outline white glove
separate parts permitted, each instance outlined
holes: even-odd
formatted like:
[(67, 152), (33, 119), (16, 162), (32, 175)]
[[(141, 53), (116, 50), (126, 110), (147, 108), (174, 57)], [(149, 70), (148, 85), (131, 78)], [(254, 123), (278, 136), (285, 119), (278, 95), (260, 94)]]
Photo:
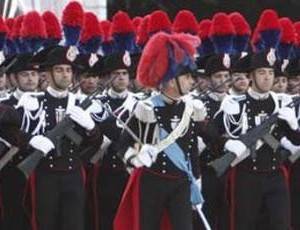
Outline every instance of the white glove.
[(154, 163), (156, 160), (158, 153), (158, 152), (157, 148), (152, 145), (146, 144), (144, 144), (139, 152), (137, 156), (138, 160), (143, 163), (146, 167), (151, 167), (152, 163)]
[(134, 147), (129, 147), (124, 156), (125, 162), (128, 162), (132, 164), (135, 168), (139, 168), (144, 166), (143, 163), (138, 160), (137, 157), (138, 152), (137, 149), (133, 148)]
[(207, 146), (206, 145), (201, 137), (197, 137), (197, 142), (198, 152), (200, 156), (201, 154), (204, 150), (205, 150)]
[(151, 167), (152, 163), (155, 162), (155, 161), (157, 157), (158, 153), (157, 149), (152, 145), (147, 144), (143, 145), (140, 151), (138, 151), (134, 148), (130, 147), (126, 152), (124, 156), (126, 162), (127, 161), (129, 160), (131, 164), (135, 166), (137, 168), (145, 166), (147, 167)]
[(39, 135), (32, 137), (29, 142), (30, 145), (34, 148), (44, 153), (44, 156), (46, 156), (49, 152), (55, 148), (55, 147), (52, 141), (48, 138), (42, 135)]
[(193, 103), (193, 107), (194, 111), (192, 117), (194, 121), (203, 121), (207, 115), (207, 111), (205, 106), (202, 101), (198, 99), (195, 99), (191, 102)]
[(89, 131), (93, 129), (95, 127), (95, 123), (91, 117), (89, 112), (85, 111), (81, 108), (77, 106), (74, 106), (73, 108), (72, 106), (68, 112), (68, 115), (69, 113), (71, 119), (79, 125)]
[(234, 153), (237, 157), (238, 158), (240, 158), (244, 153), (247, 149), (246, 145), (240, 141), (238, 140), (228, 140), (225, 144), (224, 149), (225, 149), (230, 152)]
[(286, 107), (284, 107), (280, 109), (278, 113), (278, 118), (279, 118), (287, 122), (287, 123), (290, 127), (293, 130), (297, 130), (299, 128), (298, 121), (296, 117), (295, 110), (292, 108)]
[(281, 137), (280, 143), (282, 147), (290, 151), (292, 155), (293, 155), (300, 151), (300, 146), (295, 145), (289, 140), (287, 139), (289, 138), (284, 137), (282, 139)]

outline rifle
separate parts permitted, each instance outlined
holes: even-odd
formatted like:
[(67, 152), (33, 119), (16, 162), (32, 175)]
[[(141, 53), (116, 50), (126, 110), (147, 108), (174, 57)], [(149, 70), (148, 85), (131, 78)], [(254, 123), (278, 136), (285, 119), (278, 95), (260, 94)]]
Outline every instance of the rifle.
[[(201, 99), (207, 96), (211, 93), (224, 86), (225, 84), (230, 83), (231, 85), (240, 80), (241, 78), (239, 77), (233, 80), (231, 77), (229, 78), (220, 84), (214, 87), (208, 87), (208, 90), (207, 90), (200, 92), (200, 94), (195, 97)], [(199, 86), (199, 83), (195, 84), (191, 90), (191, 91), (195, 89)]]
[[(81, 144), (82, 138), (82, 137), (73, 130), (75, 126), (75, 124), (69, 116), (66, 116), (64, 119), (45, 135), (48, 138), (54, 143), (58, 143), (60, 139), (65, 136), (67, 137), (77, 145)], [(43, 153), (37, 150), (30, 155), (20, 163), (19, 163), (17, 167), (23, 172), (26, 177), (28, 177), (38, 164), (39, 162), (43, 157)], [(98, 87), (94, 92), (86, 97), (79, 106), (80, 107), (85, 110), (92, 104), (92, 99), (100, 93), (103, 89), (102, 87)], [(107, 82), (106, 86), (110, 84), (116, 77), (114, 77)], [(105, 105), (104, 108), (106, 108)]]
[[(256, 144), (257, 140), (262, 139), (272, 147), (274, 151), (277, 151), (280, 146), (277, 141), (269, 132), (272, 126), (277, 123), (279, 119), (277, 113), (271, 115), (268, 119), (264, 120), (260, 125), (250, 130), (246, 133), (240, 136), (239, 139), (242, 143), (246, 145), (247, 148), (252, 149)], [(236, 155), (233, 153), (226, 150), (223, 156), (213, 161), (209, 164), (214, 170), (217, 176), (220, 176), (224, 174), (230, 166), (232, 162), (236, 159)], [(300, 104), (300, 97), (290, 103), (286, 106), (291, 108), (296, 106)], [(285, 157), (289, 155), (288, 151), (286, 151), (281, 154)], [(255, 151), (251, 152), (252, 157), (255, 157)], [(300, 157), (300, 152), (297, 156)]]
[[(63, 137), (67, 137), (77, 145), (79, 145), (82, 141), (82, 137), (73, 130), (75, 126), (75, 124), (71, 118), (67, 115), (66, 115), (63, 120), (45, 135), (48, 138), (54, 143), (55, 143)], [(17, 167), (24, 173), (26, 177), (28, 177), (38, 164), (39, 162), (43, 157), (43, 153), (37, 150), (36, 150), (19, 164), (18, 165)], [(92, 103), (92, 99), (96, 96), (101, 92), (101, 88), (97, 88), (91, 95), (87, 96), (79, 106), (83, 109), (86, 110)]]

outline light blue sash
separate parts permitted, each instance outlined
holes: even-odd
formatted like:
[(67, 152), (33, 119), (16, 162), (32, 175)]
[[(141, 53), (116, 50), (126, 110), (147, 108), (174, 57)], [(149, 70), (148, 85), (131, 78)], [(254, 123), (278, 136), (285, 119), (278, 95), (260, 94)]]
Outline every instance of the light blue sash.
[[(191, 185), (191, 204), (196, 205), (204, 202), (203, 196), (196, 183), (196, 180), (192, 172), (191, 160), (190, 159), (186, 160), (184, 152), (176, 142), (174, 142), (164, 149), (164, 152), (167, 156), (172, 162), (175, 166), (186, 173), (190, 182), (191, 182), (190, 187)], [(155, 107), (162, 107), (165, 105), (160, 95), (159, 95), (152, 97), (151, 101), (152, 101)], [(162, 140), (168, 136), (169, 134), (164, 128), (160, 127), (159, 126), (160, 140)]]

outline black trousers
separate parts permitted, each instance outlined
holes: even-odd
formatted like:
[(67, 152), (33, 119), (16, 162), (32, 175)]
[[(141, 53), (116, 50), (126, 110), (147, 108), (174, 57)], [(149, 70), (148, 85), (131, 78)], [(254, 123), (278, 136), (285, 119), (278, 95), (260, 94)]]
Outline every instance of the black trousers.
[[(202, 173), (202, 188), (203, 196), (205, 201), (203, 207), (203, 211), (206, 217), (208, 222), (213, 230), (225, 230), (229, 229), (229, 206), (227, 196), (226, 197), (227, 191), (226, 192), (227, 185), (226, 176), (220, 178), (219, 179), (211, 169), (207, 168), (203, 168)], [(194, 229), (205, 229), (203, 223), (200, 224), (194, 221)]]
[(290, 185), (291, 205), (291, 223), (293, 230), (297, 230), (300, 229), (300, 220), (299, 216), (300, 210), (300, 162), (298, 159), (292, 166), (291, 164), (290, 177)]
[(37, 170), (36, 177), (36, 192), (37, 220), (38, 230), (84, 230), (85, 208), (85, 190), (82, 175), (80, 168), (73, 171), (59, 172), (53, 172)]
[(140, 220), (141, 226), (140, 230), (160, 230), (160, 224), (163, 213), (165, 210), (169, 213), (170, 221), (172, 226), (172, 230), (192, 230), (192, 207), (190, 201), (190, 183), (187, 178), (180, 178), (172, 179), (164, 177), (158, 175), (148, 171), (144, 171), (141, 177), (140, 186)]
[(98, 212), (99, 220), (99, 229), (104, 230), (113, 230), (113, 222), (119, 205), (124, 191), (129, 177), (128, 173), (124, 170), (104, 169), (100, 167), (98, 178), (98, 200), (99, 214)]
[(7, 230), (17, 229), (20, 230), (26, 230), (30, 229), (30, 223), (28, 215), (26, 215), (24, 207), (24, 194), (25, 190), (26, 180), (25, 176), (14, 166), (8, 165), (3, 170), (1, 173), (1, 188), (3, 207), (3, 213), (2, 228), (0, 229)]
[(234, 230), (255, 230), (260, 219), (261, 221), (262, 208), (267, 212), (265, 216), (268, 218), (270, 230), (289, 230), (290, 207), (288, 189), (283, 173), (279, 171), (264, 173), (251, 172), (238, 168), (236, 170), (236, 174), (234, 188), (234, 214)]

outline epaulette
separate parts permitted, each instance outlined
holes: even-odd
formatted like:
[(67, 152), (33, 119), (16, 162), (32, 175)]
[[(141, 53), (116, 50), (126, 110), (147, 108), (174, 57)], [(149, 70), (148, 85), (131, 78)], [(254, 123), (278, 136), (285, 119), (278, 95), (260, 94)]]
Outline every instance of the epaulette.
[(146, 123), (152, 123), (156, 122), (156, 116), (155, 118), (154, 108), (153, 104), (150, 99), (146, 99), (148, 100), (138, 101), (135, 109), (134, 112), (135, 117), (139, 120)]
[(242, 95), (238, 96), (234, 95), (227, 95), (223, 100), (220, 107), (220, 111), (222, 111), (227, 114), (230, 115), (235, 115), (240, 113), (240, 102), (246, 100), (246, 95)]
[(40, 105), (39, 100), (41, 98), (46, 94), (43, 92), (27, 92), (23, 94), (18, 102), (18, 103), (16, 106), (16, 108), (23, 107), (25, 111), (26, 110), (29, 111), (34, 111), (38, 109)]

